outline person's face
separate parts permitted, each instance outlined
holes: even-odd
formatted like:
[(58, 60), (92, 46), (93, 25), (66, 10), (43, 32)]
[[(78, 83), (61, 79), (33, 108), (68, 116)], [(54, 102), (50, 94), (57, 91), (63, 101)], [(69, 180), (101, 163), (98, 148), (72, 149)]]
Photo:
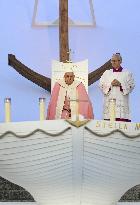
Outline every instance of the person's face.
[(121, 61), (117, 56), (113, 56), (111, 60), (112, 67), (116, 69), (116, 70), (119, 69), (121, 62)]
[(75, 76), (73, 72), (66, 72), (64, 76), (65, 82), (67, 85), (71, 85), (73, 83)]

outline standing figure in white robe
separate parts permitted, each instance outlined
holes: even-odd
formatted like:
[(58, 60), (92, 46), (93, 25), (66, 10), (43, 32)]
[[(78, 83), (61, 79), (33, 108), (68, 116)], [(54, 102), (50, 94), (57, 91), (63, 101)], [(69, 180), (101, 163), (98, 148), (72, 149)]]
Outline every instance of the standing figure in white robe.
[(100, 83), (99, 85), (104, 95), (104, 103), (103, 116), (104, 120), (109, 120), (110, 118), (109, 110), (110, 100), (115, 100), (115, 115), (116, 121), (124, 121), (128, 122), (132, 121), (130, 119), (129, 100), (129, 93), (133, 90), (134, 86), (134, 80), (132, 75), (129, 71), (124, 69), (121, 67), (122, 59), (121, 55), (118, 53), (117, 53), (113, 55), (111, 61), (112, 65), (112, 69), (111, 70), (107, 70), (105, 71), (100, 79)]

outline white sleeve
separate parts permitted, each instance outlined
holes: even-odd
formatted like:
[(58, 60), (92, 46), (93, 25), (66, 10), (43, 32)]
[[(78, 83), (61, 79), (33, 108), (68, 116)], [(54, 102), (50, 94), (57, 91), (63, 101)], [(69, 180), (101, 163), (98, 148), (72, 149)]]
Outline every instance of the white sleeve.
[(127, 79), (123, 82), (121, 84), (123, 91), (123, 95), (126, 95), (130, 93), (133, 89), (135, 87), (134, 80), (132, 73), (129, 73), (128, 71), (126, 78)]
[(101, 77), (99, 82), (99, 86), (102, 91), (106, 96), (110, 90), (111, 86), (111, 82), (109, 80), (109, 73), (111, 72), (105, 71)]

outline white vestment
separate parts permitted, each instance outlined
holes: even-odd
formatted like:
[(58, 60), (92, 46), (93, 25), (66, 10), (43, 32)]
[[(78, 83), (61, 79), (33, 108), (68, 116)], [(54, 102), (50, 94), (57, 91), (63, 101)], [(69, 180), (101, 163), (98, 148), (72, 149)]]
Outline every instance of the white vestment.
[[(100, 83), (99, 85), (104, 95), (104, 106), (103, 115), (103, 119), (108, 119), (110, 118), (109, 113), (109, 105), (110, 99), (114, 99), (116, 100), (116, 104), (115, 111), (116, 118), (125, 119), (130, 119), (129, 113), (130, 115), (129, 106), (129, 93), (133, 90), (134, 86), (134, 81), (131, 73), (126, 70), (122, 70), (122, 72), (113, 72), (113, 69), (105, 71), (100, 79)], [(112, 86), (111, 83), (114, 79), (117, 79), (121, 84), (121, 88), (118, 86)], [(121, 90), (122, 87), (122, 92)]]

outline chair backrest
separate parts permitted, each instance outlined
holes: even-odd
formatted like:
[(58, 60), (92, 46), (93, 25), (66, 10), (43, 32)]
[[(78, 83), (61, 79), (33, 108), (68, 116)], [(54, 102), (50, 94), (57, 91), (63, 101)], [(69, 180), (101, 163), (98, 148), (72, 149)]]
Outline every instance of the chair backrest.
[(85, 60), (80, 62), (72, 63), (65, 63), (54, 60), (52, 62), (52, 73), (51, 88), (51, 92), (53, 88), (55, 83), (56, 82), (61, 79), (63, 79), (65, 73), (67, 69), (73, 71), (75, 75), (75, 80), (79, 81), (83, 83), (85, 87), (87, 92), (88, 92), (88, 61), (87, 59)]

